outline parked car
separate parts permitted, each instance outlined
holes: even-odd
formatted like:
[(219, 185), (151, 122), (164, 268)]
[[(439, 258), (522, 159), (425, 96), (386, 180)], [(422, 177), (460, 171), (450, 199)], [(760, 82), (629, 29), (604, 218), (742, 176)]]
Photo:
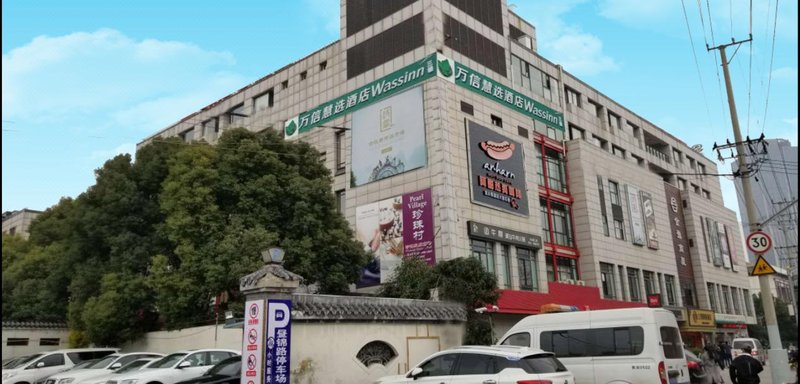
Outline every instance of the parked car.
[(164, 356), (163, 354), (143, 352), (133, 352), (135, 353), (115, 354), (109, 355), (90, 365), (83, 369), (77, 370), (71, 370), (50, 376), (45, 382), (45, 384), (83, 384), (91, 382), (96, 378), (110, 373), (124, 365), (132, 361), (144, 358), (159, 358)]
[(572, 372), (579, 383), (608, 382), (690, 384), (690, 378), (677, 321), (673, 313), (662, 308), (627, 308), (617, 309), (549, 313), (529, 316), (519, 321), (500, 340), (500, 344), (527, 346), (553, 352), (560, 361)]
[(704, 365), (701, 359), (696, 355), (692, 352), (687, 349), (684, 349), (684, 354), (686, 358), (690, 377), (691, 384), (701, 384), (705, 383), (706, 374)]
[(171, 384), (201, 376), (213, 365), (232, 356), (237, 356), (241, 353), (235, 350), (221, 349), (198, 349), (179, 351), (168, 355), (139, 370), (130, 372), (107, 382), (107, 384), (144, 384), (154, 381), (163, 384)]
[(176, 384), (239, 384), (241, 376), (242, 356), (232, 356), (218, 363), (211, 368), (203, 375), (193, 379), (182, 381)]
[(14, 368), (19, 365), (28, 362), (36, 357), (42, 354), (36, 354), (34, 355), (26, 355), (8, 359), (3, 363), (2, 368), (4, 370)]
[(740, 354), (742, 354), (742, 348), (746, 345), (750, 345), (752, 349), (751, 354), (752, 356), (760, 361), (762, 365), (766, 364), (767, 358), (767, 352), (766, 348), (764, 348), (759, 340), (754, 338), (734, 338), (732, 344), (731, 355), (732, 353), (732, 358), (736, 358)]
[(149, 364), (159, 360), (158, 358), (143, 358), (136, 360), (132, 361), (113, 371), (104, 375), (96, 377), (93, 379), (85, 382), (92, 384), (104, 384), (109, 381), (114, 381), (116, 377), (122, 377), (119, 375), (124, 375), (137, 370), (141, 369), (145, 367)]
[(2, 370), (2, 384), (19, 384), (34, 383), (40, 380), (57, 373), (68, 370), (83, 361), (105, 357), (110, 354), (118, 352), (118, 348), (82, 348), (80, 349), (64, 349), (40, 353), (32, 355), (31, 359), (17, 365), (13, 368)]
[(446, 382), (451, 384), (482, 383), (507, 384), (547, 382), (562, 384), (575, 384), (574, 377), (552, 353), (529, 347), (507, 346), (462, 346), (435, 353), (424, 360), (404, 375), (387, 376), (380, 379), (374, 384), (397, 384), (406, 383), (421, 384)]

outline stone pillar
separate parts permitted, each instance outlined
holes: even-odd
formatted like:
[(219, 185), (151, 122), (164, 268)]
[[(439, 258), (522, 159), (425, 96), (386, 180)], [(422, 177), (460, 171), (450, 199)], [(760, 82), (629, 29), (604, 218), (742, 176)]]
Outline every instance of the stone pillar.
[(240, 291), (245, 295), (246, 300), (267, 299), (279, 299), (290, 300), (293, 294), (299, 287), (303, 280), (302, 276), (286, 270), (282, 267), (282, 250), (280, 256), (271, 256), (266, 250), (262, 258), (265, 262), (265, 266), (256, 271), (240, 278)]

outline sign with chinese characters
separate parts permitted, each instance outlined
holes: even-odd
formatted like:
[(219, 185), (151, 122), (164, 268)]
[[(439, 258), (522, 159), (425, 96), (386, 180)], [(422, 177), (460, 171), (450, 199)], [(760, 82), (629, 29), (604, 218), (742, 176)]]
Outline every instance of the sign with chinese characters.
[(423, 111), (423, 91), (421, 85), (375, 103), (354, 113), (352, 117), (352, 140), (351, 185), (359, 186), (426, 166), (427, 160), (427, 152)]
[(264, 384), (286, 384), (290, 383), (291, 310), (292, 305), (291, 300), (286, 300), (268, 299), (266, 309), (266, 327), (265, 342), (266, 346), (265, 351)]
[(715, 312), (708, 310), (702, 310), (696, 309), (694, 310), (689, 310), (688, 313), (689, 326), (708, 327), (715, 327)]
[(434, 77), (437, 72), (435, 67), (436, 55), (431, 55), (421, 60), (412, 64), (337, 98), (322, 104), (286, 121), (284, 125), (284, 137), (288, 140), (296, 139), (301, 134), (321, 125), (355, 111), (382, 99), (418, 84), (427, 79)]
[(724, 268), (729, 269), (732, 267), (731, 262), (731, 257), (729, 249), (729, 244), (726, 233), (725, 228), (723, 224), (718, 222), (717, 225), (717, 230), (719, 239), (720, 249), (721, 254)]
[(495, 81), (490, 78), (471, 69), (462, 64), (437, 54), (437, 61), (438, 75), (460, 86), (471, 90), (497, 102), (504, 106), (522, 114), (530, 117), (558, 130), (565, 131), (563, 115), (556, 111), (518, 92)]
[(628, 199), (627, 200), (627, 204), (631, 227), (631, 235), (632, 243), (636, 245), (645, 245), (645, 233), (641, 205), (639, 197), (640, 192), (638, 188), (632, 185), (626, 185), (625, 187)]
[(647, 240), (647, 247), (653, 249), (659, 249), (654, 207), (651, 194), (644, 191), (640, 191), (640, 194), (645, 222), (645, 229)]
[(241, 369), (242, 371), (241, 376), (245, 382), (261, 383), (262, 377), (262, 356), (263, 352), (264, 312), (264, 300), (250, 300), (245, 303), (245, 312), (244, 333), (242, 351), (242, 356), (244, 360)]
[(691, 259), (686, 228), (684, 220), (684, 216), (683, 205), (680, 192), (678, 188), (668, 183), (664, 183), (665, 190), (665, 194), (667, 201), (668, 216), (670, 223), (670, 227), (674, 253), (679, 276), (682, 281), (690, 281), (694, 279), (693, 267)]
[(648, 307), (655, 308), (663, 307), (662, 306), (661, 294), (649, 294), (648, 296), (647, 294), (647, 299)]
[(468, 153), (470, 168), (470, 182), (472, 190), (472, 202), (508, 212), (525, 216), (529, 214), (527, 191), (527, 185), (525, 181), (524, 156), (521, 144), (472, 121), (467, 120)]
[(362, 270), (361, 277), (356, 284), (358, 288), (372, 286), (387, 282), (396, 268), (402, 261), (404, 257), (413, 256), (422, 258), (430, 265), (435, 264), (432, 190), (426, 189), (356, 207), (356, 236), (365, 246), (366, 250), (372, 252), (373, 258)]
[(468, 234), (470, 237), (481, 238), (492, 241), (520, 246), (526, 248), (537, 250), (542, 248), (542, 240), (540, 236), (520, 232), (508, 229), (493, 226), (472, 221), (468, 221)]

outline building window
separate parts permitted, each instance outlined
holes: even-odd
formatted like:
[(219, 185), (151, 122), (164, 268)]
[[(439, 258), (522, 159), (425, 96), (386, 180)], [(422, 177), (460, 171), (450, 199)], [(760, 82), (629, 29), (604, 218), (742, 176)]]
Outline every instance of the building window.
[(518, 133), (521, 137), (526, 138), (528, 138), (529, 137), (528, 130), (525, 128), (521, 126), (518, 126)]
[(345, 156), (345, 145), (344, 141), (345, 131), (340, 130), (335, 132), (335, 144), (336, 158), (335, 156), (336, 164), (336, 174), (340, 174), (344, 172), (346, 163)]
[(243, 125), (245, 114), (245, 107), (243, 102), (234, 107), (228, 111), (228, 125), (235, 127), (240, 127)]
[(731, 287), (732, 294), (733, 298), (733, 306), (734, 314), (738, 315), (742, 314), (740, 302), (739, 297), (740, 299), (739, 291), (740, 290), (734, 287)]
[(682, 152), (676, 149), (673, 149), (673, 158), (675, 162), (675, 164), (683, 164), (683, 159)]
[(550, 208), (552, 215), (553, 228), (551, 228), (555, 243), (564, 246), (573, 247), (573, 241), (571, 229), (570, 214), (570, 207), (564, 204), (551, 201)]
[(11, 227), (8, 232), (10, 236), (11, 235), (15, 235), (16, 233), (16, 227)]
[(194, 127), (191, 128), (186, 130), (182, 132), (178, 135), (183, 142), (188, 143), (192, 142), (194, 139)]
[(543, 233), (545, 242), (551, 242), (550, 234), (550, 230), (548, 210), (547, 203), (544, 199), (540, 199), (540, 223)]
[(702, 189), (702, 196), (707, 199), (710, 200), (711, 200), (710, 192), (708, 190)]
[(701, 189), (698, 185), (692, 184), (691, 185), (693, 192), (699, 195), (701, 194)]
[(322, 61), (319, 65), (319, 70), (322, 71), (327, 69), (327, 61)]
[(299, 76), (300, 76), (300, 80), (304, 80), (307, 79), (307, 71), (302, 71), (304, 72), (301, 72)]
[(683, 191), (685, 191), (687, 188), (687, 182), (686, 180), (679, 177), (677, 179), (678, 184), (678, 188)]
[(495, 263), (493, 249), (494, 243), (481, 240), (474, 239), (470, 239), (470, 241), (472, 256), (478, 259), (481, 263), (486, 271), (492, 274), (496, 273), (495, 272)]
[(621, 205), (620, 197), (619, 192), (619, 186), (617, 182), (611, 181), (609, 179), (609, 191), (611, 203), (617, 205)]
[(612, 154), (622, 159), (626, 159), (626, 155), (625, 150), (615, 145), (612, 145)]
[(654, 294), (657, 293), (656, 286), (656, 282), (654, 273), (650, 271), (643, 271), (643, 277), (646, 295)]
[(546, 272), (548, 281), (555, 281), (555, 272), (553, 264), (553, 255), (548, 253), (545, 257), (546, 267)]
[(461, 111), (467, 114), (472, 115), (474, 114), (474, 109), (472, 105), (463, 101), (460, 102)]
[(576, 259), (572, 258), (561, 257), (557, 257), (558, 281), (575, 280), (578, 278), (577, 271), (577, 266)]
[(598, 147), (602, 149), (607, 150), (608, 146), (607, 140), (605, 140), (600, 137), (593, 134), (591, 135), (592, 139), (590, 142)]
[(281, 88), (283, 89), (287, 89), (289, 85), (289, 81), (288, 80), (284, 80), (281, 84)]
[(269, 90), (253, 98), (253, 110), (256, 112), (261, 112), (273, 106), (274, 102), (274, 93), (273, 89), (269, 89)]
[(625, 240), (624, 229), (624, 224), (622, 220), (614, 219), (613, 221), (615, 236), (616, 238), (621, 240)]
[(615, 299), (616, 297), (614, 269), (613, 265), (606, 263), (601, 262), (600, 265), (601, 280), (603, 297), (607, 299)]
[(565, 87), (566, 94), (567, 98), (567, 103), (571, 105), (574, 105), (580, 108), (581, 106), (581, 102), (580, 93), (577, 92), (567, 87)]
[(719, 312), (718, 307), (716, 301), (715, 288), (713, 283), (707, 283), (708, 297), (710, 309), (714, 311), (715, 312)]
[(501, 118), (495, 115), (491, 115), (491, 121), (493, 125), (503, 128), (503, 123)]
[(587, 105), (588, 110), (592, 113), (597, 117), (602, 117), (602, 106), (595, 102), (591, 100), (588, 100), (588, 107)]
[(706, 170), (704, 165), (698, 162), (698, 170), (699, 176), (701, 180), (704, 178)]
[(28, 338), (15, 338), (9, 337), (6, 342), (7, 347), (8, 346), (26, 346), (30, 343)]
[(398, 355), (390, 345), (382, 341), (373, 341), (363, 346), (356, 355), (357, 359), (366, 367), (369, 367), (374, 364), (379, 364), (385, 366), (394, 358)]
[(749, 290), (745, 289), (742, 290), (744, 300), (745, 314), (748, 316), (753, 316), (752, 307), (751, 309), (750, 301), (752, 298), (750, 295)]
[(639, 270), (634, 268), (627, 268), (628, 285), (630, 297), (631, 301), (636, 302), (642, 301), (640, 288), (639, 277)]
[[(675, 281), (673, 276), (669, 275), (664, 275), (665, 282), (666, 298), (666, 305), (677, 305), (675, 298)], [(685, 302), (684, 305), (688, 305)], [(689, 300), (692, 301), (694, 300)]]
[(688, 308), (696, 308), (695, 293), (694, 284), (692, 281), (685, 280), (681, 281), (683, 305)]
[(343, 214), (346, 207), (346, 191), (343, 189), (335, 192), (336, 198), (336, 209), (338, 213)]
[(39, 345), (42, 346), (56, 346), (60, 345), (60, 339), (58, 338), (41, 338), (40, 341)]
[(203, 136), (205, 136), (209, 135), (213, 132), (214, 133), (218, 133), (219, 131), (219, 127), (217, 118), (213, 118), (203, 122)]
[(520, 288), (522, 290), (538, 291), (538, 280), (536, 268), (536, 263), (534, 253), (532, 250), (523, 248), (516, 248)]
[(639, 127), (629, 122), (627, 122), (627, 124), (629, 127), (632, 133), (634, 138), (638, 139), (641, 135), (641, 131)]
[(547, 182), (546, 186), (550, 189), (562, 192), (567, 192), (565, 171), (564, 167), (563, 154), (555, 150), (549, 148), (545, 148), (546, 159), (545, 159), (547, 166)]
[(557, 84), (556, 80), (547, 74), (513, 54), (511, 55), (512, 71), (512, 82), (516, 85), (550, 101), (554, 101), (558, 100), (558, 87), (554, 87), (553, 84)]
[(586, 138), (586, 134), (584, 130), (583, 129), (576, 126), (570, 124), (569, 126), (570, 130), (570, 139), (573, 140), (578, 139), (585, 140)]
[(505, 244), (501, 244), (500, 249), (499, 265), (498, 282), (499, 286), (503, 288), (511, 288), (510, 259), (510, 255), (509, 246)]
[(612, 112), (608, 111), (608, 120), (609, 126), (613, 131), (619, 130), (620, 124), (620, 117)]
[(722, 286), (722, 296), (723, 304), (722, 306), (725, 312), (723, 313), (729, 314), (733, 312), (731, 312), (730, 303), (730, 294), (729, 287), (727, 286)]

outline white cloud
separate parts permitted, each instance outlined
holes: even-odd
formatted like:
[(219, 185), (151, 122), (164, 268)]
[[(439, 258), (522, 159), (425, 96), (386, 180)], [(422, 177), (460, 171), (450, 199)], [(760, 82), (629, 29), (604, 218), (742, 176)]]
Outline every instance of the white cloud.
[(773, 70), (772, 75), (773, 80), (782, 80), (797, 81), (797, 69), (790, 67), (784, 67)]
[(529, 21), (536, 27), (538, 50), (547, 59), (560, 64), (569, 72), (579, 77), (595, 75), (619, 69), (619, 64), (603, 51), (603, 42), (595, 35), (584, 31), (577, 25), (567, 23), (564, 19), (564, 15), (584, 4), (586, 0), (572, 0), (570, 1), (527, 1), (513, 4), (512, 10), (524, 19)]
[[(112, 116), (129, 109), (131, 105), (145, 104), (160, 99), (198, 99), (200, 94), (207, 98), (206, 103), (225, 95), (245, 83), (242, 77), (225, 71), (235, 63), (231, 53), (207, 51), (191, 44), (180, 42), (151, 40), (136, 41), (115, 30), (102, 29), (91, 33), (80, 32), (58, 37), (40, 36), (24, 46), (13, 49), (2, 57), (2, 111), (4, 116), (33, 123), (51, 123), (66, 124), (77, 122), (84, 124), (87, 116)], [(192, 111), (191, 110), (164, 110), (165, 114), (176, 117)], [(159, 125), (151, 125), (147, 128), (152, 131), (164, 127)]]

